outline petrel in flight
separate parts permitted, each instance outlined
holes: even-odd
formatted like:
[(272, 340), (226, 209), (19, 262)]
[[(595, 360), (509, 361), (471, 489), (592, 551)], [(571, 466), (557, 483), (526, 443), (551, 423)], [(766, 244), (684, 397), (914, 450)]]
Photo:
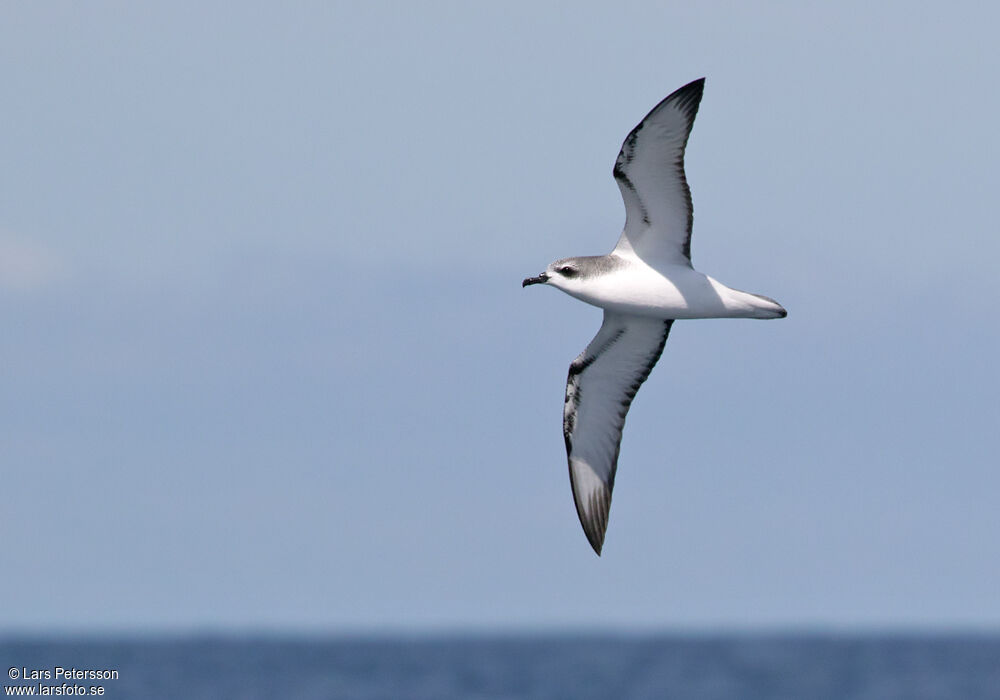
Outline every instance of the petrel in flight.
[(687, 84), (664, 99), (627, 135), (612, 170), (626, 207), (626, 224), (614, 250), (609, 255), (565, 258), (551, 263), (540, 275), (523, 280), (523, 286), (545, 283), (604, 310), (603, 325), (588, 346), (570, 365), (565, 394), (563, 426), (573, 496), (581, 524), (592, 547), (600, 555), (605, 537), (623, 427), (631, 402), (659, 358), (675, 319), (714, 318), (785, 318), (786, 310), (771, 298), (730, 288), (691, 267), (690, 248), (693, 217), (692, 201), (684, 170), (684, 152), (703, 93), (704, 77)]

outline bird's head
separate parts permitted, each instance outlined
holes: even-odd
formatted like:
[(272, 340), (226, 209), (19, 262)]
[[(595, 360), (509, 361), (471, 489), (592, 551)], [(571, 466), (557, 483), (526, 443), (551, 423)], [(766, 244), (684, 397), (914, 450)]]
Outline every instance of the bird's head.
[(566, 258), (554, 262), (548, 265), (545, 271), (535, 277), (530, 277), (523, 280), (522, 287), (534, 284), (547, 284), (568, 292), (574, 291), (579, 284), (583, 265), (580, 259), (574, 258)]

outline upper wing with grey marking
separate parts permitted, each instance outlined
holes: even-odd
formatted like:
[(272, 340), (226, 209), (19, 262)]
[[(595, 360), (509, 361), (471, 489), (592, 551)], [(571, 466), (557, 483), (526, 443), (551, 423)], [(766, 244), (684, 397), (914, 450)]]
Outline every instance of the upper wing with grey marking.
[(619, 252), (633, 251), (641, 258), (654, 267), (658, 264), (690, 264), (690, 241), (693, 219), (692, 201), (684, 170), (684, 152), (703, 93), (704, 77), (686, 85), (665, 98), (636, 126), (624, 141), (613, 171), (623, 197), (626, 209), (626, 225), (616, 248)]
[(604, 540), (621, 439), (626, 415), (634, 396), (660, 357), (673, 321), (631, 316), (605, 311), (603, 325), (589, 345), (571, 364), (567, 381), (564, 411), (564, 431), (572, 490), (579, 518), (590, 544), (600, 554)]

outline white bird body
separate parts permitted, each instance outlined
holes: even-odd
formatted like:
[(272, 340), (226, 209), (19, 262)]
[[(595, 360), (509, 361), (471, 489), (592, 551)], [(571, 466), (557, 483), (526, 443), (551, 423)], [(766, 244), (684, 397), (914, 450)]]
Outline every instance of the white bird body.
[(590, 279), (550, 277), (549, 284), (580, 300), (598, 307), (623, 314), (663, 319), (754, 318), (761, 319), (779, 318), (785, 315), (783, 307), (768, 298), (731, 288), (687, 265), (672, 265), (655, 268), (639, 258), (612, 253), (608, 258), (614, 259), (617, 264), (607, 272)]
[(631, 401), (659, 358), (674, 320), (702, 318), (782, 318), (787, 314), (780, 304), (767, 297), (733, 289), (692, 268), (690, 254), (693, 208), (684, 170), (684, 152), (703, 92), (704, 78), (678, 89), (662, 101), (627, 135), (613, 170), (626, 207), (626, 224), (615, 249), (609, 255), (567, 258), (551, 263), (541, 275), (523, 280), (523, 286), (544, 283), (604, 310), (604, 322), (594, 339), (570, 365), (565, 394), (563, 426), (572, 489), (579, 518), (591, 546), (600, 555), (605, 536), (623, 427)]

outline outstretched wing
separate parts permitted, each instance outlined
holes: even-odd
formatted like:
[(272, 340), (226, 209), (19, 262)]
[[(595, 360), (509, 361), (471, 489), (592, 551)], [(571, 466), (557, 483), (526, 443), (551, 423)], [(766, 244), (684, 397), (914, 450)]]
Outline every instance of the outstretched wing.
[(636, 126), (624, 141), (613, 171), (623, 197), (626, 209), (626, 225), (615, 250), (619, 252), (631, 251), (654, 267), (658, 264), (690, 264), (690, 242), (693, 220), (693, 206), (684, 170), (684, 152), (703, 93), (704, 77), (686, 85), (665, 98)]
[(601, 553), (606, 529), (622, 432), (627, 412), (636, 393), (660, 357), (673, 321), (647, 318), (605, 311), (603, 325), (589, 345), (570, 365), (566, 389), (563, 426), (572, 488), (578, 514), (588, 540), (597, 553)]

